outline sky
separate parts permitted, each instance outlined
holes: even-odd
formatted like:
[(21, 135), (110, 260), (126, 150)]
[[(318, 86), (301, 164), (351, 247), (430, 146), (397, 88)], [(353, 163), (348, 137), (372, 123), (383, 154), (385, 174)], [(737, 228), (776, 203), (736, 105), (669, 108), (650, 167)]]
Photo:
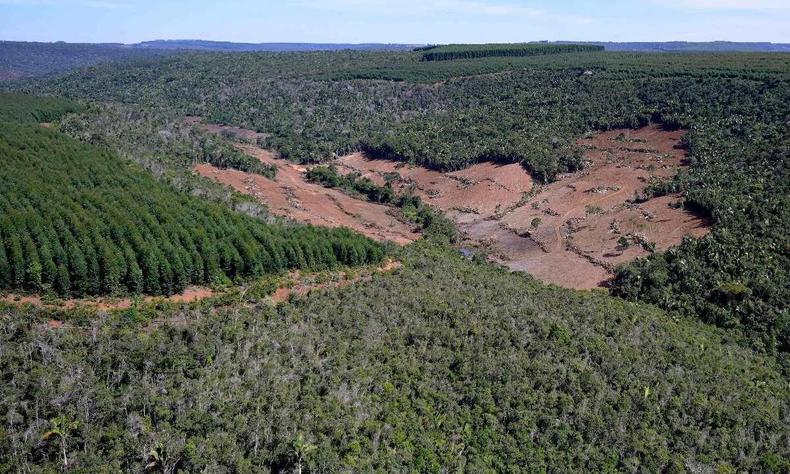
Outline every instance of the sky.
[(188, 1), (154, 0), (0, 0), (0, 40), (134, 43), (154, 39), (197, 39), (255, 42), (407, 43), (412, 44), (473, 42), (518, 42), (542, 40), (597, 41), (708, 41), (713, 40), (790, 42), (790, 0), (429, 0), (196, 0)]

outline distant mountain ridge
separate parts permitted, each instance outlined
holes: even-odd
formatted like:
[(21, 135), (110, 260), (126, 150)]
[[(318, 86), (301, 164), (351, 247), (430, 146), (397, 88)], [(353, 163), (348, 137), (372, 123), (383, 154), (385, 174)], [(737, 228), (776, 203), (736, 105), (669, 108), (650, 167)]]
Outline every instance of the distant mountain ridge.
[[(153, 40), (133, 44), (111, 43), (23, 42), (0, 40), (0, 83), (58, 73), (73, 69), (109, 62), (141, 59), (193, 52), (288, 52), (333, 51), (345, 50), (407, 52), (426, 45), (419, 44), (349, 43), (307, 43), (285, 42), (259, 43), (240, 43), (224, 41), (194, 40)], [(582, 42), (560, 41), (555, 42), (541, 41), (533, 44), (576, 44), (602, 46), (608, 51), (659, 52), (790, 52), (790, 44), (763, 42), (746, 43), (721, 41), (707, 42)]]
[(352, 43), (308, 43), (286, 42), (256, 43), (241, 43), (225, 41), (193, 40), (152, 40), (129, 45), (126, 47), (166, 50), (185, 50), (228, 51), (256, 51), (279, 52), (320, 51), (352, 50), (369, 51), (407, 51), (423, 45), (417, 44), (401, 44), (367, 43), (356, 44)]
[(666, 42), (577, 42), (559, 41), (558, 44), (582, 44), (602, 46), (608, 51), (631, 51), (654, 52), (790, 52), (790, 44), (765, 42), (733, 42), (727, 41), (693, 42), (676, 41)]
[(312, 43), (241, 43), (199, 40), (155, 40), (133, 44), (111, 43), (21, 42), (0, 40), (0, 82), (16, 80), (58, 73), (77, 68), (90, 66), (102, 63), (165, 56), (193, 51), (218, 52), (282, 52), (356, 50), (361, 51), (409, 51), (421, 45), (367, 43), (363, 44), (329, 43), (324, 44)]

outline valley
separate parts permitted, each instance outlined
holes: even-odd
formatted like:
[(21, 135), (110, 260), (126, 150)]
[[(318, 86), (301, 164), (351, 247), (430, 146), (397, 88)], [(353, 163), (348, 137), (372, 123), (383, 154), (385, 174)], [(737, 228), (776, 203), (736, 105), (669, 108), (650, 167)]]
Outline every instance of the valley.
[[(464, 238), (462, 245), (484, 252), (492, 260), (513, 270), (526, 272), (545, 282), (576, 289), (589, 289), (605, 286), (612, 277), (616, 266), (679, 244), (685, 236), (702, 237), (708, 232), (710, 222), (682, 206), (682, 199), (678, 194), (639, 200), (647, 186), (658, 181), (671, 180), (686, 164), (685, 152), (680, 144), (684, 131), (667, 131), (656, 125), (635, 130), (619, 129), (580, 139), (578, 145), (584, 149), (585, 168), (581, 171), (562, 175), (554, 182), (543, 185), (538, 183), (518, 164), (479, 163), (460, 171), (444, 173), (408, 163), (369, 158), (358, 152), (332, 161), (341, 175), (356, 173), (380, 186), (390, 183), (397, 192), (414, 194), (455, 221)], [(296, 165), (255, 144), (262, 134), (236, 127), (199, 125), (212, 133), (225, 134), (242, 139), (236, 146), (240, 151), (278, 169), (275, 179), (231, 169), (219, 169), (209, 164), (195, 165), (196, 172), (254, 197), (276, 214), (300, 222), (333, 227), (345, 226), (378, 240), (406, 244), (420, 237), (413, 226), (396, 219), (388, 206), (352, 197), (340, 190), (328, 188), (308, 181), (303, 175), (311, 165)]]
[[(790, 172), (790, 55), (779, 52), (613, 52), (609, 43), (450, 44), (408, 48), (392, 45), (300, 52), (249, 51), (254, 45), (193, 41), (154, 41), (135, 46), (6, 42), (0, 46), (0, 372), (0, 472), (290, 473), (357, 472), (553, 472), (790, 473)], [(529, 19), (541, 12), (511, 7), (487, 12)], [(650, 43), (650, 49), (684, 50), (695, 45)], [(54, 6), (41, 2), (29, 11), (52, 13)], [(706, 49), (735, 48), (730, 43), (710, 43)]]

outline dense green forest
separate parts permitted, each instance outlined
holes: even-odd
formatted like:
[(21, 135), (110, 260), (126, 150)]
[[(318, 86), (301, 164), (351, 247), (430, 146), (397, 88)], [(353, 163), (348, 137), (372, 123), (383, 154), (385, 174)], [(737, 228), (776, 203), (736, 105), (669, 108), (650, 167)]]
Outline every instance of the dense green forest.
[[(339, 290), (320, 289), (303, 298), (275, 305), (242, 284), (222, 297), (179, 307), (138, 305), (120, 312), (60, 311), (0, 305), (0, 471), (54, 472), (65, 464), (77, 472), (341, 472), (790, 472), (790, 260), (790, 162), (790, 54), (619, 54), (591, 51), (533, 56), (421, 61), (422, 52), (383, 52), (188, 54), (99, 66), (13, 87), (67, 96), (72, 100), (0, 94), (0, 286), (7, 289), (75, 295), (138, 292), (169, 294), (191, 283), (238, 282), (285, 269), (321, 270), (380, 261), (386, 248), (352, 232), (283, 224), (229, 191), (223, 191), (189, 172), (193, 164), (207, 162), (242, 168), (246, 159), (222, 136), (211, 136), (184, 119), (188, 115), (262, 131), (261, 144), (295, 161), (326, 163), (308, 171), (307, 179), (391, 206), (416, 221), (436, 237), (389, 251), (403, 266)], [(712, 233), (619, 269), (610, 291), (578, 292), (549, 286), (453, 249), (451, 223), (414, 198), (356, 175), (340, 176), (330, 162), (337, 155), (357, 150), (442, 170), (459, 169), (482, 160), (522, 163), (541, 182), (586, 166), (575, 140), (593, 131), (652, 124), (689, 129), (683, 140), (690, 165), (671, 181), (650, 183), (646, 197), (681, 192), (686, 208), (711, 218)], [(38, 126), (46, 118), (56, 129)]]
[(163, 294), (180, 293), (188, 284), (206, 284), (258, 276), (291, 268), (330, 268), (339, 264), (354, 265), (378, 261), (383, 253), (381, 246), (348, 230), (333, 230), (303, 226), (270, 225), (175, 191), (103, 148), (81, 143), (63, 134), (37, 125), (2, 123), (0, 129), (0, 181), (4, 182), (0, 198), (0, 288), (41, 292), (53, 291), (62, 296), (108, 294), (121, 292)]
[[(672, 319), (660, 310), (612, 298), (600, 292), (582, 293), (544, 286), (526, 276), (467, 261), (454, 251), (417, 243), (400, 255), (404, 268), (351, 288), (316, 293), (294, 304), (209, 306), (151, 314), (136, 309), (114, 316), (54, 315), (34, 310), (0, 309), (0, 391), (0, 470), (56, 470), (65, 457), (76, 471), (173, 472), (308, 472), (373, 471), (396, 472), (786, 472), (790, 467), (790, 390), (775, 361), (723, 340), (721, 332), (694, 321)], [(183, 318), (187, 321), (142, 330), (147, 318)], [(46, 330), (41, 327), (52, 317), (65, 317), (72, 329)]]
[(481, 44), (477, 45), (469, 44), (456, 44), (421, 48), (416, 49), (422, 52), (421, 61), (438, 61), (495, 57), (517, 57), (586, 52), (603, 51), (603, 46), (564, 44)]
[(66, 114), (79, 112), (83, 109), (81, 105), (74, 101), (62, 98), (34, 96), (29, 94), (7, 93), (0, 92), (0, 122), (33, 123), (44, 123), (56, 121)]
[(379, 157), (411, 161), (442, 170), (455, 170), (482, 160), (522, 163), (539, 180), (550, 181), (558, 174), (584, 166), (574, 140), (590, 131), (641, 126), (651, 122), (692, 130), (686, 140), (691, 168), (672, 182), (651, 186), (652, 193), (682, 191), (688, 207), (713, 218), (714, 233), (699, 241), (688, 241), (671, 253), (655, 256), (621, 270), (614, 286), (617, 295), (649, 301), (683, 316), (694, 316), (741, 334), (748, 343), (771, 352), (787, 353), (790, 330), (788, 268), (788, 167), (787, 142), (790, 95), (790, 55), (778, 54), (649, 54), (590, 52), (523, 57), (420, 61), (420, 51), (410, 53), (198, 54), (131, 63), (122, 68), (99, 66), (34, 85), (38, 88), (82, 98), (117, 101), (204, 117), (210, 121), (247, 127), (267, 133), (261, 144), (279, 151), (284, 157), (304, 162), (322, 162), (356, 149)]
[[(613, 286), (616, 295), (646, 300), (683, 315), (696, 314), (704, 321), (723, 327), (742, 330), (756, 347), (781, 353), (790, 367), (790, 254), (790, 237), (787, 230), (790, 226), (790, 123), (783, 121), (781, 107), (775, 115), (756, 122), (740, 116), (729, 117), (694, 126), (687, 138), (692, 166), (689, 172), (680, 174), (675, 180), (653, 189), (653, 195), (678, 190), (685, 192), (687, 206), (710, 213), (716, 225), (713, 234), (701, 240), (687, 239), (679, 247), (638, 261), (621, 269)], [(762, 114), (768, 112), (762, 104), (755, 104)]]

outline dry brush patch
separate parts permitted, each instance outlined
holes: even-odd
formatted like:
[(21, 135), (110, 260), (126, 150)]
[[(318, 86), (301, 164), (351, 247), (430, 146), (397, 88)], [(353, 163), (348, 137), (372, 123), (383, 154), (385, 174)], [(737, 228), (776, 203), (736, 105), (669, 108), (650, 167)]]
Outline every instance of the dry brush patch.
[[(92, 308), (103, 311), (123, 310), (130, 309), (136, 304), (136, 300), (130, 297), (107, 297), (62, 299), (56, 298), (48, 299), (41, 295), (30, 295), (8, 294), (0, 297), (0, 300), (4, 303), (21, 306), (30, 305), (41, 308), (60, 310), (73, 310), (77, 308)], [(187, 288), (181, 293), (165, 297), (159, 296), (146, 296), (139, 299), (140, 303), (146, 304), (169, 303), (190, 303), (209, 298), (217, 294), (214, 290), (208, 287), (192, 286)]]

